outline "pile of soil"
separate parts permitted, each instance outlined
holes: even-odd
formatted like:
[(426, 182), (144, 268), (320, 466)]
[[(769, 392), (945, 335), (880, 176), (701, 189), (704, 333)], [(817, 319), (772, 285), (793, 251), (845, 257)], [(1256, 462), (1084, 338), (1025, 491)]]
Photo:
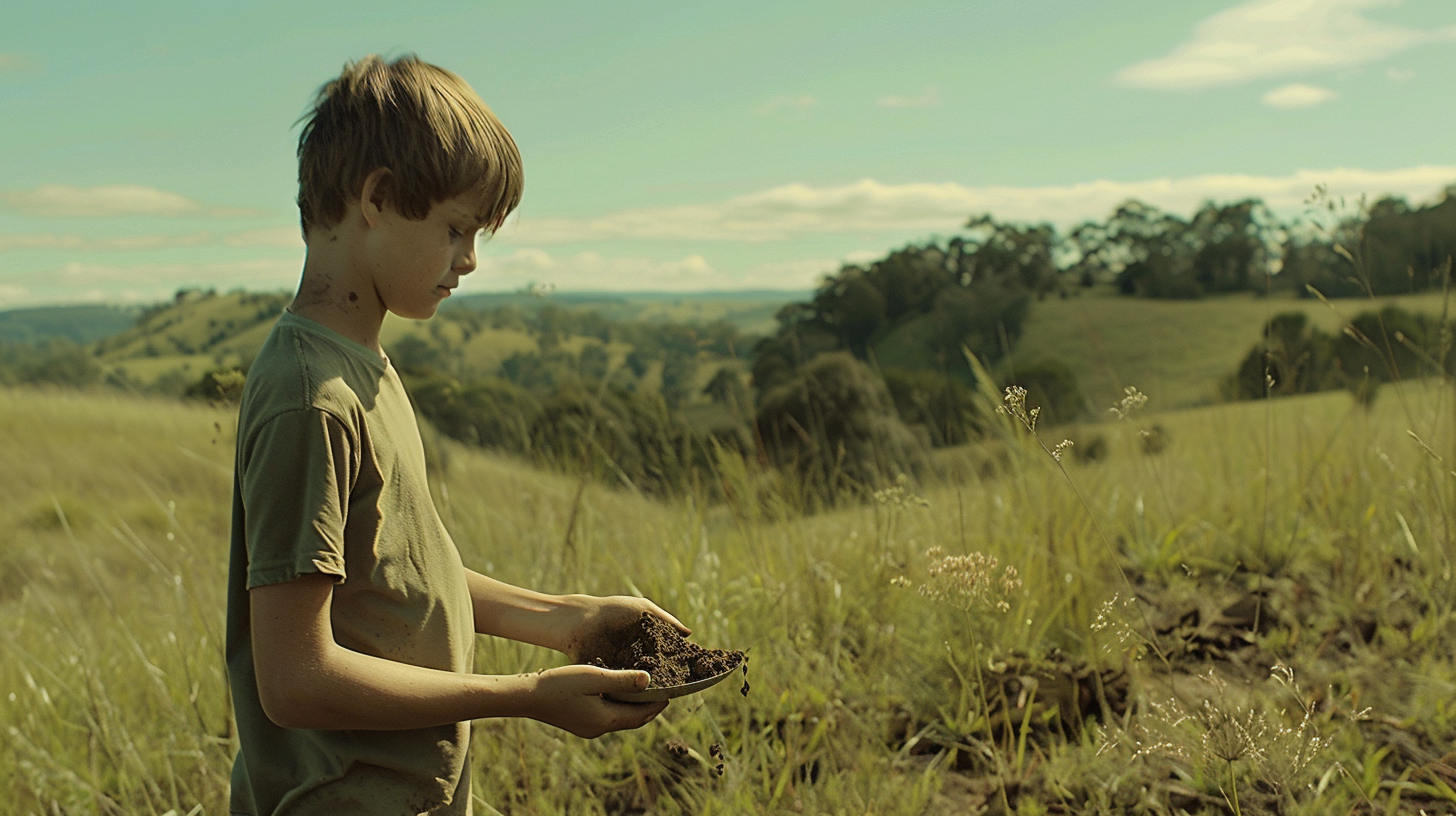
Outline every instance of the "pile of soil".
[(633, 624), (600, 637), (588, 644), (579, 658), (580, 662), (614, 670), (644, 670), (651, 675), (650, 688), (678, 686), (715, 676), (742, 665), (747, 658), (742, 651), (704, 648), (685, 639), (674, 627), (645, 611)]

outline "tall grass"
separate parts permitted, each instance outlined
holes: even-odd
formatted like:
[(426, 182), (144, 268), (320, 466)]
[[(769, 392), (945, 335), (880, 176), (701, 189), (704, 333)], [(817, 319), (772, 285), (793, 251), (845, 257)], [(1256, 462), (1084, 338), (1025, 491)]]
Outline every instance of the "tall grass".
[[(748, 695), (735, 682), (680, 701), (645, 729), (582, 742), (531, 721), (480, 722), (475, 732), (475, 791), (502, 813), (1161, 813), (1244, 813), (1444, 812), (1456, 808), (1456, 780), (1444, 755), (1456, 731), (1451, 534), (1455, 449), (1448, 384), (1390, 385), (1367, 412), (1344, 393), (1205, 408), (1085, 426), (1074, 433), (1106, 438), (1103, 460), (1057, 462), (1015, 434), (944, 456), (945, 481), (807, 516), (771, 508), (775, 482), (752, 462), (724, 455), (714, 476), (732, 501), (710, 502), (702, 485), (665, 503), (548, 473), (436, 439), (436, 501), (467, 563), (505, 580), (551, 591), (641, 592), (681, 616), (702, 644), (749, 651)], [(0, 718), (0, 795), (14, 813), (224, 813), (233, 743), (221, 648), (232, 447), (230, 412), (164, 401), (12, 390), (0, 394)], [(1209, 766), (1202, 748), (1226, 719), (1269, 725), (1258, 753), (1289, 756), (1277, 728), (1308, 727), (1321, 749), (1283, 790), (1268, 782), (1252, 753)], [(1022, 581), (1004, 608), (948, 604), (916, 591), (943, 557), (977, 553), (1016, 569)], [(537, 648), (483, 638), (476, 663), (480, 672), (530, 671), (560, 659)], [(1139, 432), (1156, 422), (1170, 441), (1162, 453), (1147, 455)], [(1298, 691), (1269, 678), (1276, 662), (1296, 672)], [(685, 757), (664, 750), (671, 737), (690, 747)], [(1197, 718), (1206, 700), (1224, 714)], [(1040, 429), (1054, 443), (1064, 430)]]

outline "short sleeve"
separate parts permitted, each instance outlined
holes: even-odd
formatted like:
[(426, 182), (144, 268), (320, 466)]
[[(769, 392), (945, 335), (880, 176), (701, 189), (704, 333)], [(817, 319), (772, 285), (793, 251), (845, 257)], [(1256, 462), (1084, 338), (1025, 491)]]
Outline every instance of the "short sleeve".
[(262, 424), (239, 460), (248, 562), (246, 588), (286, 582), (306, 573), (323, 573), (345, 579), (344, 532), (350, 491), (358, 471), (358, 446), (343, 423), (322, 410), (310, 409), (286, 411)]

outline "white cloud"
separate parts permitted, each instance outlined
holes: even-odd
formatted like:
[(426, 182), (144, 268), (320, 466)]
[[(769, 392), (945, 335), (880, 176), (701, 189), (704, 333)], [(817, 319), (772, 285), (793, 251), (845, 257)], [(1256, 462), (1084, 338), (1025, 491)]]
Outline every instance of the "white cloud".
[(1338, 94), (1331, 90), (1302, 83), (1294, 83), (1270, 90), (1262, 96), (1261, 101), (1268, 106), (1281, 109), (1291, 109), (1313, 107), (1337, 98)]
[(232, 247), (264, 247), (303, 250), (304, 244), (300, 229), (296, 226), (250, 230), (223, 236), (222, 243)]
[(1385, 75), (1390, 81), (1398, 83), (1408, 82), (1416, 76), (1416, 72), (1412, 69), (1391, 66), (1386, 69)]
[(6, 284), (0, 284), (0, 307), (10, 307), (22, 305), (30, 301), (30, 291), (26, 287)]
[(0, 235), (0, 253), (23, 250), (66, 250), (88, 252), (153, 250), (180, 247), (194, 247), (220, 244), (231, 247), (260, 247), (300, 250), (304, 247), (298, 228), (281, 227), (246, 231), (218, 236), (208, 232), (202, 232), (179, 235), (161, 235), (157, 234), (113, 237), (109, 238), (89, 238), (74, 234), (60, 235), (48, 233)]
[(1174, 212), (1190, 213), (1208, 199), (1227, 202), (1256, 196), (1278, 211), (1298, 214), (1315, 186), (1324, 183), (1335, 196), (1396, 194), (1414, 200), (1427, 200), (1456, 180), (1456, 166), (1419, 166), (1386, 171), (1372, 171), (1344, 168), (1299, 171), (1283, 176), (1221, 174), (1129, 181), (1097, 180), (1066, 185), (970, 187), (955, 183), (885, 184), (869, 179), (833, 188), (790, 184), (712, 204), (628, 210), (586, 220), (526, 218), (495, 236), (497, 241), (510, 245), (580, 244), (616, 240), (725, 241), (751, 243), (786, 240), (808, 234), (913, 232), (928, 233), (955, 231), (971, 216), (989, 212), (1001, 220), (1046, 221), (1061, 224), (1104, 218), (1118, 205), (1132, 197)]
[(271, 290), (291, 287), (297, 283), (299, 272), (298, 261), (251, 260), (236, 262), (201, 264), (142, 264), (125, 266), (70, 262), (54, 268), (19, 274), (7, 274), (9, 296), (34, 303), (75, 302), (79, 300), (125, 302), (128, 298), (145, 300), (168, 296), (179, 287), (201, 287), (222, 289), (239, 288), (254, 290)]
[(1370, 19), (1362, 15), (1365, 10), (1399, 5), (1402, 0), (1251, 0), (1206, 18), (1195, 26), (1192, 38), (1164, 56), (1139, 62), (1121, 70), (1114, 77), (1120, 84), (1131, 87), (1178, 90), (1234, 85), (1257, 79), (1336, 69), (1378, 62), (1413, 47), (1427, 43), (1456, 40), (1456, 25), (1429, 31)]
[(886, 253), (883, 249), (875, 249), (873, 250), (859, 250), (846, 253), (843, 259), (844, 263), (853, 264), (866, 264), (880, 259), (884, 257)]
[(467, 290), (478, 274), (483, 280), (477, 282), (495, 289), (504, 286), (512, 288), (533, 282), (547, 284), (563, 290), (630, 290), (691, 291), (715, 288), (722, 282), (718, 273), (703, 256), (695, 254), (675, 261), (661, 261), (638, 257), (606, 257), (594, 252), (583, 252), (559, 258), (537, 248), (525, 248), (506, 256), (480, 258), (477, 272), (467, 282)]
[(761, 116), (768, 116), (785, 110), (794, 112), (801, 116), (805, 115), (818, 103), (812, 95), (782, 95), (778, 96), (756, 109), (756, 113)]
[(920, 94), (912, 96), (885, 96), (875, 100), (878, 106), (892, 109), (915, 108), (929, 108), (938, 106), (941, 101), (937, 86), (927, 86)]
[(208, 233), (195, 233), (183, 235), (142, 235), (105, 238), (88, 238), (76, 235), (40, 234), (0, 235), (0, 252), (21, 250), (56, 249), (79, 251), (116, 251), (149, 250), (177, 247), (193, 247), (214, 243), (214, 237)]
[(72, 235), (63, 236), (51, 234), (22, 234), (18, 235), (0, 235), (0, 252), (39, 249), (71, 249), (80, 248), (85, 241), (80, 236)]
[(269, 211), (245, 208), (220, 207), (203, 204), (181, 195), (139, 185), (100, 186), (84, 188), (61, 185), (42, 185), (32, 190), (0, 192), (0, 208), (23, 215), (42, 217), (96, 217), (129, 216), (228, 218), (237, 217), (259, 217), (269, 215)]
[(151, 250), (178, 247), (194, 247), (215, 243), (215, 237), (206, 232), (181, 235), (149, 235), (127, 236), (95, 240), (87, 247), (99, 250)]
[[(831, 259), (817, 258), (764, 263), (746, 269), (722, 288), (809, 289), (816, 287), (823, 277), (840, 269), (844, 262)], [(884, 257), (885, 251), (874, 254), (876, 259)]]

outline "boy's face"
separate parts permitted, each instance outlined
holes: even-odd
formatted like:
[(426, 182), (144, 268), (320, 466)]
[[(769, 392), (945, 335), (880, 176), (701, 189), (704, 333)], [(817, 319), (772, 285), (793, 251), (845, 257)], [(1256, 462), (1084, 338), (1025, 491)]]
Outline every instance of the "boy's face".
[(434, 315), (439, 305), (458, 284), (460, 278), (476, 268), (475, 242), (481, 226), (476, 219), (479, 201), (477, 194), (468, 193), (435, 204), (423, 220), (413, 220), (403, 215), (386, 201), (380, 209), (377, 227), (371, 231), (364, 261), (369, 267), (375, 288), (385, 308), (401, 317), (426, 320)]

